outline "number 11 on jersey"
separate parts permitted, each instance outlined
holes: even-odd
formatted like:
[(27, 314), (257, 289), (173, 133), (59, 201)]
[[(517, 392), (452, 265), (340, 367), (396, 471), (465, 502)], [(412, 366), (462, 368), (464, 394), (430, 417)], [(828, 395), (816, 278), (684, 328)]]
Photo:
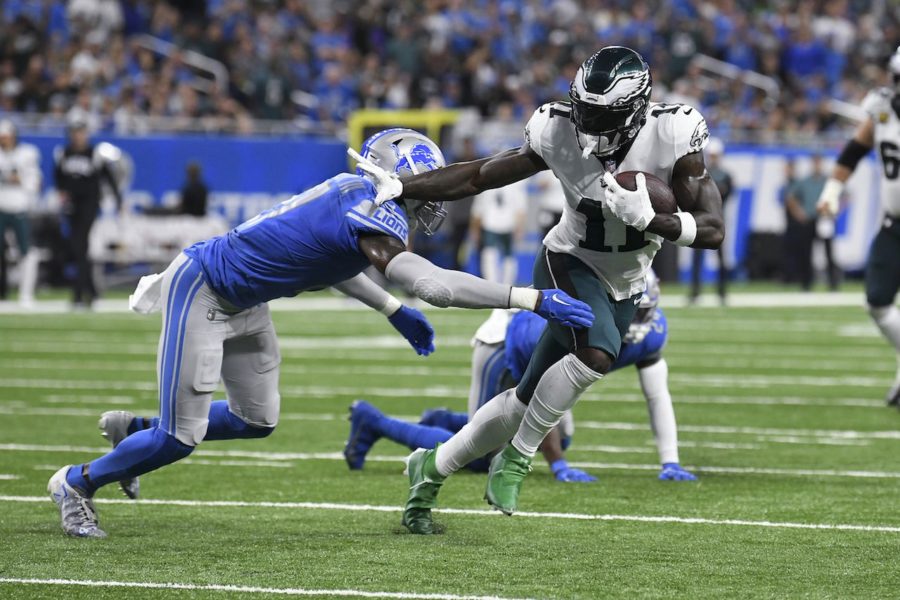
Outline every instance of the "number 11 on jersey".
[(579, 246), (586, 249), (599, 252), (628, 252), (642, 249), (650, 243), (645, 237), (643, 232), (629, 226), (617, 219), (611, 219), (607, 220), (603, 213), (603, 208), (600, 203), (589, 198), (582, 198), (575, 211), (585, 215), (587, 219), (586, 223), (585, 238), (579, 242)]

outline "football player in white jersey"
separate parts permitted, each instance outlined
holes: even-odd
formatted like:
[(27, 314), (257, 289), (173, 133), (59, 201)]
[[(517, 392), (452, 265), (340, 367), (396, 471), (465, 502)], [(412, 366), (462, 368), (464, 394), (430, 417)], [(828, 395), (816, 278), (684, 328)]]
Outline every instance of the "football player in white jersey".
[(0, 122), (0, 240), (4, 236), (7, 229), (12, 229), (15, 234), (19, 250), (20, 279), (19, 284), (19, 302), (24, 306), (31, 306), (33, 299), (39, 264), (39, 258), (36, 252), (31, 249), (30, 237), (29, 211), (33, 208), (41, 187), (40, 154), (34, 145), (19, 142), (16, 128), (12, 121), (3, 118)]
[(887, 405), (900, 407), (900, 311), (895, 304), (900, 282), (900, 47), (888, 62), (894, 85), (874, 90), (867, 95), (862, 104), (866, 117), (842, 151), (819, 199), (819, 212), (831, 217), (837, 214), (844, 186), (860, 160), (876, 147), (882, 164), (881, 198), (884, 214), (882, 227), (872, 242), (865, 272), (866, 298), (870, 315), (886, 339), (896, 349), (898, 365), (896, 378), (886, 397)]
[[(644, 287), (644, 277), (664, 238), (692, 248), (718, 248), (724, 236), (720, 193), (706, 170), (702, 151), (710, 135), (703, 117), (692, 106), (650, 103), (651, 77), (648, 65), (636, 51), (616, 46), (601, 49), (583, 63), (570, 86), (570, 101), (542, 105), (526, 124), (524, 145), (478, 161), (454, 164), (427, 174), (400, 179), (385, 175), (379, 178), (379, 197), (453, 200), (507, 185), (550, 168), (565, 188), (566, 204), (560, 222), (548, 233), (534, 269), (534, 284), (543, 288), (548, 281), (590, 305), (595, 315), (594, 325), (586, 329), (547, 327), (517, 388), (500, 393), (478, 411), (468, 425), (446, 443), (433, 450), (417, 450), (409, 458), (410, 491), (402, 522), (412, 533), (432, 533), (431, 508), (435, 506), (438, 489), (449, 474), (507, 441), (513, 441), (492, 460), (485, 498), (494, 507), (509, 515), (516, 510), (519, 491), (539, 444), (590, 385), (605, 376), (616, 359)], [(618, 184), (612, 174), (626, 171), (648, 171), (671, 185), (681, 212), (657, 215), (652, 207), (643, 175), (637, 175), (637, 191), (628, 191)]]

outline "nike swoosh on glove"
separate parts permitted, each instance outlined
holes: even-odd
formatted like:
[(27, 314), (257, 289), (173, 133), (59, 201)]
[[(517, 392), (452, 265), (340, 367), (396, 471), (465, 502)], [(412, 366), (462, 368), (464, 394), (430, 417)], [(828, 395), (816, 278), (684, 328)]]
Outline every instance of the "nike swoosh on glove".
[(566, 326), (578, 328), (589, 328), (593, 323), (595, 318), (589, 305), (570, 296), (561, 290), (557, 289), (539, 290), (541, 295), (539, 304), (533, 311), (546, 319), (556, 321)]
[(387, 319), (394, 327), (410, 344), (419, 355), (426, 356), (434, 352), (434, 330), (423, 313), (413, 308), (404, 305)]

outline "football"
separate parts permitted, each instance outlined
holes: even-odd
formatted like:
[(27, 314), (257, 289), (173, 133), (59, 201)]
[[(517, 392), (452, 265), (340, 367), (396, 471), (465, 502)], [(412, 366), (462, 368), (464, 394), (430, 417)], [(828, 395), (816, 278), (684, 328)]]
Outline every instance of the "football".
[[(653, 209), (658, 213), (673, 214), (678, 210), (676, 200), (673, 192), (669, 186), (661, 179), (650, 173), (644, 172), (647, 187)], [(625, 188), (632, 191), (636, 189), (635, 177), (641, 171), (627, 171), (619, 173), (615, 177), (617, 182)]]

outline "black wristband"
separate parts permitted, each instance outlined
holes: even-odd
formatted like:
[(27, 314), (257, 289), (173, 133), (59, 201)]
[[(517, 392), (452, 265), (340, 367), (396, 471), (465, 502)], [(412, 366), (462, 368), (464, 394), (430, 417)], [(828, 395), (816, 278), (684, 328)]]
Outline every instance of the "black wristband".
[(865, 157), (872, 149), (852, 138), (845, 146), (842, 151), (837, 160), (837, 164), (846, 167), (852, 171), (864, 156)]

